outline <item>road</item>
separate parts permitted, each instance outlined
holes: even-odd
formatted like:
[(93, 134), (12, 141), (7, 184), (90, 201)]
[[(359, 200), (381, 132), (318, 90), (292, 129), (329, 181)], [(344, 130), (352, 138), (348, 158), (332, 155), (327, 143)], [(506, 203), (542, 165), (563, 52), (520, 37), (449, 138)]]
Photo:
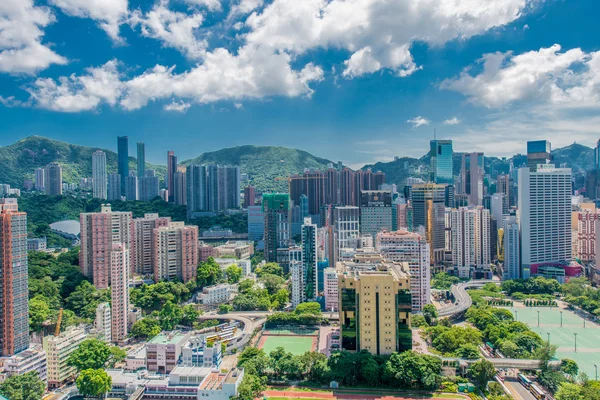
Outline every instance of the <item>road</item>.
[(494, 283), (499, 284), (499, 282), (491, 280), (472, 280), (474, 281), (462, 282), (451, 286), (451, 291), (455, 299), (455, 303), (438, 310), (438, 317), (453, 317), (463, 313), (470, 307), (472, 306), (472, 301), (467, 292), (467, 289), (484, 287), (483, 286), (488, 283)]
[(536, 400), (536, 398), (530, 393), (528, 389), (523, 386), (520, 382), (516, 381), (511, 381), (507, 380), (503, 382), (509, 390), (511, 395), (515, 400)]

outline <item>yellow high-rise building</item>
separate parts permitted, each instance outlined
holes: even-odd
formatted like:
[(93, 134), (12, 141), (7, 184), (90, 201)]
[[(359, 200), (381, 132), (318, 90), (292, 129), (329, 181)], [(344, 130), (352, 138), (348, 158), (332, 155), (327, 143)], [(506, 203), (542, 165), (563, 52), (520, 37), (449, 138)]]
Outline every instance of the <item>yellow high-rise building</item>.
[(357, 351), (366, 350), (375, 355), (387, 355), (395, 352), (408, 350), (412, 349), (412, 335), (410, 325), (410, 318), (412, 305), (410, 287), (410, 276), (408, 263), (390, 262), (379, 260), (372, 262), (337, 262), (339, 295), (339, 310), (342, 342), (341, 346), (344, 350)]

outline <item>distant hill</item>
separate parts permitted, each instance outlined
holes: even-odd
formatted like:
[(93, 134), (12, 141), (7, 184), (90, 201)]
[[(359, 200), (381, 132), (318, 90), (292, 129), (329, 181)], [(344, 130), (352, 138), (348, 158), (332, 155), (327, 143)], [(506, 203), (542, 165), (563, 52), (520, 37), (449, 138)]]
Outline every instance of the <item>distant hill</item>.
[(261, 192), (280, 191), (288, 192), (288, 185), (286, 178), (294, 174), (302, 173), (305, 168), (325, 169), (331, 161), (314, 156), (305, 151), (283, 147), (269, 146), (258, 146), (247, 145), (223, 149), (217, 151), (204, 153), (193, 159), (182, 161), (183, 165), (212, 163), (224, 165), (239, 165), (242, 173), (248, 174), (250, 182)]
[[(63, 181), (71, 183), (78, 183), (80, 178), (91, 177), (92, 154), (97, 148), (75, 145), (38, 136), (30, 136), (8, 146), (0, 147), (0, 183), (6, 183), (12, 186), (20, 188), (25, 179), (32, 179), (35, 169), (46, 165), (52, 162), (58, 162), (63, 168)], [(107, 155), (107, 168), (109, 173), (117, 172), (117, 154), (111, 150), (102, 149)], [(147, 168), (156, 169), (158, 176), (163, 176), (166, 167), (147, 164)], [(130, 157), (130, 169), (136, 169), (135, 158)]]

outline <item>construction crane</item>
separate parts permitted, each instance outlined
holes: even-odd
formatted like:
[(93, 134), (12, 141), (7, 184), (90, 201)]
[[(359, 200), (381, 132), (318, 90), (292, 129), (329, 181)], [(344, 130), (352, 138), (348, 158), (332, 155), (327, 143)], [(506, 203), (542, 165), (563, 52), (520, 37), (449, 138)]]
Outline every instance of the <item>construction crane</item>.
[(58, 315), (57, 321), (55, 329), (55, 335), (53, 336), (58, 337), (60, 334), (60, 328), (62, 320), (63, 314), (63, 308), (60, 308)]

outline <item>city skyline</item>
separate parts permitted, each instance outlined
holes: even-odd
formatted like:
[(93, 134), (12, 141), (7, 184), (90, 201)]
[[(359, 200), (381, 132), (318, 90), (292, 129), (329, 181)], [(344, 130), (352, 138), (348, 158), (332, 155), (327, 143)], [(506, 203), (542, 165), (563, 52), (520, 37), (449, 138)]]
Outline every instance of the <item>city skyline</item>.
[[(482, 3), (473, 9), (447, 10), (468, 20), (471, 12), (489, 17), (468, 26), (466, 22), (447, 24), (442, 15), (434, 17), (425, 4), (414, 18), (418, 26), (394, 27), (378, 24), (379, 13), (364, 13), (373, 28), (346, 37), (334, 44), (324, 37), (309, 37), (313, 23), (322, 25), (323, 35), (336, 14), (316, 22), (290, 2), (275, 1), (282, 4), (280, 11), (298, 11), (298, 24), (307, 30), (281, 36), (290, 40), (288, 45), (268, 40), (267, 29), (278, 33), (280, 16), (269, 1), (253, 10), (214, 1), (212, 9), (173, 2), (156, 4), (119, 0), (120, 10), (93, 10), (90, 4), (76, 10), (62, 2), (31, 4), (30, 0), (18, 3), (53, 16), (55, 22), (43, 24), (18, 20), (20, 13), (9, 14), (8, 21), (38, 28), (42, 34), (33, 41), (48, 52), (26, 69), (4, 51), (5, 60), (0, 66), (0, 118), (4, 120), (3, 145), (34, 133), (84, 145), (113, 148), (113, 136), (130, 135), (132, 144), (141, 140), (148, 144), (148, 160), (155, 163), (163, 158), (162, 150), (170, 147), (184, 160), (206, 151), (242, 144), (275, 145), (297, 148), (354, 166), (409, 155), (422, 156), (435, 127), (438, 139), (453, 139), (455, 151), (469, 151), (501, 156), (523, 151), (523, 139), (549, 139), (557, 148), (576, 141), (592, 146), (596, 136), (598, 96), (591, 84), (598, 73), (591, 62), (598, 57), (593, 17), (598, 5), (584, 3), (573, 6), (559, 1), (536, 2), (521, 0)], [(237, 81), (199, 86), (185, 80), (189, 90), (181, 92), (177, 81), (196, 77), (213, 78), (216, 69), (234, 72), (245, 67), (259, 71), (245, 76), (257, 88), (252, 93)], [(169, 35), (176, 26), (165, 21), (166, 15), (191, 24), (181, 37)], [(142, 78), (152, 76), (165, 78), (156, 85), (150, 101)], [(162, 36), (148, 21), (153, 10), (158, 14), (167, 34)], [(83, 84), (102, 81), (108, 92), (98, 93)], [(401, 6), (386, 11), (402, 20), (407, 11)], [(377, 36), (388, 33), (393, 37), (392, 45), (381, 44)], [(282, 75), (291, 77), (293, 87), (278, 82)], [(171, 146), (174, 131), (185, 146)], [(244, 53), (253, 44), (265, 53)], [(444, 26), (440, 33), (419, 26)], [(270, 51), (283, 47), (280, 58)], [(559, 77), (574, 73), (568, 83)], [(574, 100), (572, 93), (580, 93), (582, 97)], [(352, 20), (348, 29), (361, 22)]]

